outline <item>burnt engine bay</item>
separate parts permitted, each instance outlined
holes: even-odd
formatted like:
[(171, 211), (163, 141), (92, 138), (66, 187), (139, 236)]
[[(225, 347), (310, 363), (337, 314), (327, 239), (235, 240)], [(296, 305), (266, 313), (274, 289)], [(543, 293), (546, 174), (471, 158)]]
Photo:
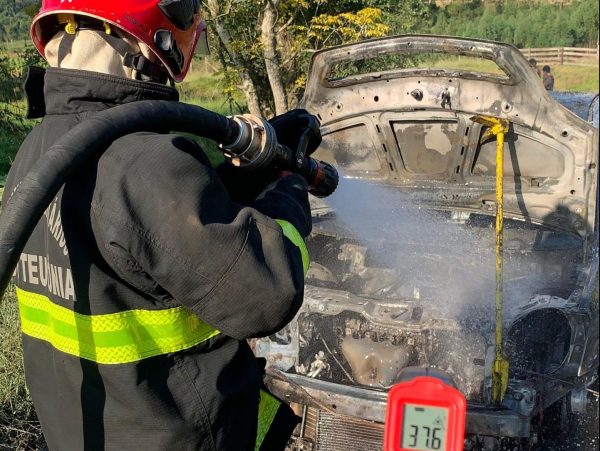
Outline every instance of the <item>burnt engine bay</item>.
[[(380, 215), (368, 210), (349, 226), (331, 209), (317, 210), (312, 234), (307, 243), (312, 264), (307, 275), (304, 305), (294, 321), (279, 333), (254, 343), (257, 355), (265, 357), (268, 364), (283, 371), (343, 384), (385, 389), (394, 384), (400, 371), (407, 366), (428, 366), (448, 372), (469, 401), (485, 402), (494, 350), (494, 217), (485, 214), (435, 210), (406, 207), (397, 209), (383, 221)], [(530, 316), (526, 324), (515, 320), (521, 307), (538, 298), (567, 300), (577, 281), (583, 245), (579, 237), (520, 220), (505, 221), (504, 252), (505, 325), (508, 329), (506, 347), (507, 358), (511, 361), (511, 378), (526, 379), (528, 374), (545, 373), (560, 365), (568, 351), (570, 332), (568, 322), (562, 315), (543, 313)]]

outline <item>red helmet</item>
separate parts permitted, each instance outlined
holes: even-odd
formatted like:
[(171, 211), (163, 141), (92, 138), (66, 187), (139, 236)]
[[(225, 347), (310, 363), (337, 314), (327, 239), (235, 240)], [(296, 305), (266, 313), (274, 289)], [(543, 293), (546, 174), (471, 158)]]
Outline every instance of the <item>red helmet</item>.
[(49, 39), (58, 31), (65, 28), (58, 23), (58, 14), (71, 14), (90, 17), (99, 20), (124, 31), (149, 47), (160, 60), (176, 81), (182, 81), (188, 71), (192, 56), (199, 41), (202, 40), (201, 45), (206, 46), (206, 25), (200, 15), (200, 0), (47, 0), (43, 0), (39, 13), (34, 18), (30, 30), (33, 43), (42, 55)]

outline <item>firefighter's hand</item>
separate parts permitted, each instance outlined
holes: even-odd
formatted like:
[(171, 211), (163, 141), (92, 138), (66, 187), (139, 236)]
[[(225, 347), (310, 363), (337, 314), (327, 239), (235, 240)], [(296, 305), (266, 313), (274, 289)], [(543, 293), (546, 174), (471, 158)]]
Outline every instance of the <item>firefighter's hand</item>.
[(310, 234), (312, 227), (312, 221), (310, 205), (308, 197), (308, 186), (305, 178), (299, 175), (288, 172), (281, 172), (277, 181), (270, 184), (257, 198), (253, 205), (257, 209), (271, 218), (282, 219), (291, 223), (296, 229), (302, 237), (306, 237)]
[(271, 170), (249, 171), (238, 168), (227, 162), (224, 162), (216, 168), (217, 173), (228, 191), (231, 198), (236, 202), (245, 205), (249, 205), (253, 203), (258, 195), (269, 185), (278, 179), (277, 171)]
[(290, 148), (295, 152), (301, 146), (305, 146), (305, 156), (308, 157), (318, 148), (322, 141), (319, 122), (317, 118), (304, 109), (295, 109), (267, 121), (273, 126), (277, 135), (278, 142)]

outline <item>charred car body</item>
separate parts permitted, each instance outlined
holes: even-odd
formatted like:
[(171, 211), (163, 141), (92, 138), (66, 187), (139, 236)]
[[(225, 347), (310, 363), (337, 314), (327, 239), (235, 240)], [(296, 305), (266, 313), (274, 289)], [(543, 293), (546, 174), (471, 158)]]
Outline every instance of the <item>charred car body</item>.
[[(598, 130), (551, 99), (521, 53), (511, 46), (484, 41), (432, 36), (403, 36), (343, 46), (315, 54), (302, 106), (320, 117), (325, 142), (315, 156), (336, 165), (344, 176), (338, 191), (327, 204), (314, 201), (314, 231), (308, 243), (311, 260), (303, 308), (293, 322), (277, 335), (255, 341), (255, 352), (268, 360), (267, 385), (282, 398), (295, 403), (303, 420), (294, 443), (297, 449), (332, 450), (381, 450), (387, 391), (405, 367), (430, 367), (449, 375), (468, 400), (467, 434), (528, 440), (535, 432), (536, 418), (551, 405), (562, 401), (574, 413), (584, 408), (586, 387), (594, 381), (598, 367), (598, 240), (597, 185)], [(495, 140), (482, 138), (486, 128), (472, 119), (478, 115), (501, 117), (511, 122), (505, 145), (504, 320), (505, 354), (510, 364), (508, 389), (501, 406), (492, 406), (490, 391), (494, 353), (494, 276)], [(496, 69), (488, 71), (447, 68), (473, 58), (486, 61)], [(450, 55), (452, 64), (439, 62)]]

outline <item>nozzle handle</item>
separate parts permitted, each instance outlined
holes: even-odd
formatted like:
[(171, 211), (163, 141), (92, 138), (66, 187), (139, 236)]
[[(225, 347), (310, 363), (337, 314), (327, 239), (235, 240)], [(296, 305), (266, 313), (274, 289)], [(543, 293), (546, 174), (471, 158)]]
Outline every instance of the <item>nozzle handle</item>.
[(307, 180), (309, 187), (309, 192), (317, 197), (322, 198), (331, 195), (337, 188), (339, 181), (339, 175), (335, 167), (331, 164), (308, 157), (303, 159), (302, 165), (298, 168), (297, 173), (303, 176)]
[(284, 144), (278, 142), (275, 129), (268, 121), (252, 115), (234, 116), (231, 121), (238, 127), (238, 132), (235, 138), (228, 144), (219, 146), (234, 165), (246, 170), (259, 170), (269, 168), (276, 170), (285, 170), (300, 174), (307, 179), (310, 193), (318, 197), (327, 197), (336, 190), (339, 180), (338, 172), (332, 165), (306, 156), (307, 152), (312, 152), (321, 141), (320, 124), (316, 116), (307, 113), (301, 116), (306, 123), (298, 140), (297, 146), (293, 149)]
[(300, 116), (306, 123), (302, 133), (298, 141), (298, 145), (296, 149), (294, 149), (295, 153), (295, 162), (300, 169), (304, 163), (305, 159), (310, 157), (309, 148), (314, 151), (322, 141), (320, 127), (320, 123), (317, 117), (309, 113), (307, 113)]

